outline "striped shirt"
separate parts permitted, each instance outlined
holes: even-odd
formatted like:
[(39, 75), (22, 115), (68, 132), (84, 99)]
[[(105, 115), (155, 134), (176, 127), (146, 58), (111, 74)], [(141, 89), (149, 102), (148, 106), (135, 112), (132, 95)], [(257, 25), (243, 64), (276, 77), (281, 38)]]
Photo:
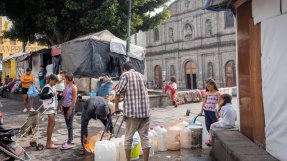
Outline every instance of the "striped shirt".
[(204, 110), (208, 111), (212, 111), (216, 112), (217, 110), (218, 96), (214, 95), (207, 95), (206, 98), (207, 96), (206, 100), (207, 98), (204, 108)]
[(122, 74), (118, 84), (117, 86), (116, 93), (119, 94), (124, 94), (124, 112), (126, 117), (139, 118), (146, 118), (150, 116), (149, 101), (148, 93), (147, 90), (146, 85), (146, 81), (144, 80), (144, 76), (138, 72), (136, 72), (136, 71), (132, 69)]

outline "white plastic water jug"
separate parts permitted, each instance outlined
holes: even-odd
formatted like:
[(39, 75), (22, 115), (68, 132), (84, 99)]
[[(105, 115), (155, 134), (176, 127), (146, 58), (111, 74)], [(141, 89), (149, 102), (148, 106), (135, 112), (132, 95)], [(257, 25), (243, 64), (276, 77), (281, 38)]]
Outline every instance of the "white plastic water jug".
[(179, 120), (176, 125), (177, 126), (181, 129), (182, 129), (189, 125), (188, 122), (184, 121), (186, 120), (180, 119)]
[(152, 128), (151, 127), (149, 131), (153, 134), (154, 138), (153, 142), (154, 152), (158, 152), (158, 135), (156, 131)]
[(167, 151), (166, 141), (167, 137), (167, 131), (162, 125), (158, 130), (158, 150), (162, 152)]
[(136, 132), (133, 137), (132, 147), (131, 156), (131, 160), (138, 160), (140, 155), (140, 137), (138, 132)]
[(128, 161), (126, 159), (125, 148), (124, 144), (125, 136), (124, 134), (120, 139), (119, 147), (119, 151), (120, 161)]
[(95, 150), (96, 148), (95, 152), (94, 159), (96, 161), (116, 161), (116, 147), (114, 143), (110, 141), (104, 140), (103, 141), (99, 141), (95, 143)]
[(120, 161), (120, 142), (123, 140), (120, 138), (112, 138), (111, 141), (112, 142), (115, 144), (116, 150), (116, 161)]
[(175, 125), (177, 124), (173, 123), (170, 123), (170, 124), (167, 130), (167, 149), (170, 150), (179, 150), (180, 148), (180, 128)]
[(149, 141), (149, 145), (151, 148), (150, 147), (149, 157), (155, 156), (154, 155), (154, 148), (153, 144), (154, 140), (154, 137), (153, 132), (152, 134), (149, 130), (148, 135)]
[(180, 134), (180, 140), (181, 148), (186, 148), (188, 149), (192, 147), (192, 132), (190, 128), (189, 129), (187, 125), (185, 128), (181, 129)]
[(157, 125), (154, 126), (154, 130), (158, 133), (158, 132), (161, 128), (161, 126), (157, 124)]

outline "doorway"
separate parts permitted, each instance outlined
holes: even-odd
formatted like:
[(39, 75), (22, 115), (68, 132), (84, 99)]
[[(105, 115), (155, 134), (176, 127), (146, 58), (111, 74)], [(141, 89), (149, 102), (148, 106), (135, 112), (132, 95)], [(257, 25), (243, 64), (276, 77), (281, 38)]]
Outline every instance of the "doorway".
[(197, 79), (196, 74), (192, 74), (193, 82), (192, 81), (193, 87), (193, 89), (197, 89), (197, 80), (196, 82)]
[(226, 81), (226, 87), (232, 87), (236, 86), (236, 71), (235, 62), (236, 61), (232, 60), (227, 62), (225, 67)]
[(186, 85), (187, 83), (187, 89), (192, 89), (191, 83), (192, 85), (191, 79), (191, 75), (190, 74), (186, 74), (186, 78), (187, 80)]
[(186, 88), (189, 89), (197, 89), (197, 67), (195, 63), (192, 62), (194, 61), (188, 61), (185, 65), (185, 70), (186, 84)]
[(161, 89), (163, 84), (162, 79), (162, 69), (160, 65), (156, 65), (154, 69), (154, 75), (155, 87), (153, 88), (160, 89)]

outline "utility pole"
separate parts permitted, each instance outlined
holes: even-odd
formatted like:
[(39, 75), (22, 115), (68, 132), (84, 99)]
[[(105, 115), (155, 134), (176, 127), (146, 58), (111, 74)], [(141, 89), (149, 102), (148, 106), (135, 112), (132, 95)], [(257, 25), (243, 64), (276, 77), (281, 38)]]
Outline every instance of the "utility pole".
[(131, 12), (132, 4), (132, 0), (127, 0), (129, 1), (128, 4), (129, 2), (128, 15), (128, 21), (127, 26), (128, 24), (127, 29), (127, 37), (126, 52), (128, 59), (129, 57), (130, 50), (131, 36), (131, 14), (132, 10)]

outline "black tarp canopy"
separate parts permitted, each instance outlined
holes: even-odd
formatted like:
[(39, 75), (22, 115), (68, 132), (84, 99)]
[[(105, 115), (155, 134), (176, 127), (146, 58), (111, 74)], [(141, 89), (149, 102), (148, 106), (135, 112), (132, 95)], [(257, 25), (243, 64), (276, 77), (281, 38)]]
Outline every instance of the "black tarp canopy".
[[(100, 32), (92, 34), (72, 40), (61, 45), (62, 54), (61, 52), (63, 67), (64, 69), (70, 72), (73, 72), (76, 77), (90, 77), (97, 78), (103, 74), (107, 74), (113, 77), (119, 77), (121, 73), (121, 69), (122, 65), (126, 62), (127, 56), (125, 53), (125, 48), (126, 42), (114, 36), (113, 34), (106, 30)], [(131, 45), (131, 51), (129, 55), (130, 60), (133, 64), (138, 72), (144, 74), (144, 57), (145, 49), (139, 46)]]
[(235, 0), (204, 0), (203, 9), (205, 9), (213, 11), (226, 11), (231, 9), (232, 8), (231, 5)]

